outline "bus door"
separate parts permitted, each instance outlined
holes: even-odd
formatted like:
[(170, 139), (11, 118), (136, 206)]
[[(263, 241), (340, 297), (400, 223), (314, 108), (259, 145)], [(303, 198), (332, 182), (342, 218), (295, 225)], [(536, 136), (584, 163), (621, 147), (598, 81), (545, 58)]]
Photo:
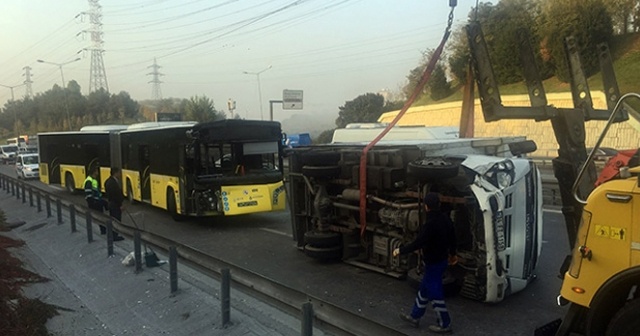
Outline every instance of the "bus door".
[(139, 145), (139, 151), (138, 149), (139, 157), (139, 169), (141, 188), (141, 196), (142, 200), (147, 202), (151, 202), (151, 190), (150, 167), (150, 150), (149, 145)]
[[(61, 184), (60, 171), (60, 164), (58, 156), (54, 156), (58, 151), (58, 145), (54, 144), (47, 144), (45, 152), (47, 157), (42, 158), (41, 167), (46, 164), (48, 169), (41, 169), (40, 175), (44, 177), (48, 177), (48, 181), (44, 181), (42, 177), (41, 179), (44, 183), (53, 184)], [(43, 153), (39, 155), (44, 156)]]
[(88, 176), (93, 168), (100, 167), (100, 163), (98, 158), (100, 149), (96, 144), (86, 144), (83, 146), (84, 150), (84, 158), (86, 158), (86, 170), (85, 174)]

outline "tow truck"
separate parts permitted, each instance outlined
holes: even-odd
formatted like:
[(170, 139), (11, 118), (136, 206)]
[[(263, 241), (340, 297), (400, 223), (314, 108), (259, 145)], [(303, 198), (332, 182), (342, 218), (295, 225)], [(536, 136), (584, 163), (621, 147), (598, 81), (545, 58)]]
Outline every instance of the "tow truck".
[[(601, 173), (597, 175), (594, 159), (612, 124), (625, 121), (638, 123), (640, 95), (633, 93), (620, 96), (608, 46), (604, 43), (597, 46), (605, 94), (607, 99), (607, 109), (594, 109), (587, 81), (582, 68), (576, 40), (570, 36), (565, 38), (567, 57), (571, 72), (570, 85), (575, 108), (557, 108), (547, 104), (541, 80), (526, 32), (520, 34), (521, 57), (524, 75), (532, 107), (506, 107), (502, 105), (485, 41), (479, 24), (473, 23), (467, 26), (467, 33), (476, 80), (485, 120), (520, 119), (550, 120), (559, 146), (558, 157), (553, 160), (554, 175), (558, 181), (566, 227), (572, 252), (561, 265), (560, 276), (564, 278), (557, 304), (569, 306), (566, 316), (536, 330), (536, 335), (608, 335), (625, 336), (638, 335), (640, 331), (640, 236), (640, 159), (637, 149), (623, 150), (609, 160)], [(585, 143), (585, 121), (606, 120), (606, 125), (595, 145), (588, 155)]]

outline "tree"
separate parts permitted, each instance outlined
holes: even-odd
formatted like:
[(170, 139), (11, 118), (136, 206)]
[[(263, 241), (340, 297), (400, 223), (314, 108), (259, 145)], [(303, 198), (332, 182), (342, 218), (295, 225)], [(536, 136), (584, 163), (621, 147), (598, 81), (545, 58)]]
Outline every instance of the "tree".
[(607, 9), (602, 0), (567, 0), (563, 1), (549, 0), (541, 0), (541, 13), (538, 24), (541, 38), (543, 51), (550, 56), (549, 63), (553, 66), (556, 76), (561, 80), (566, 82), (570, 81), (570, 71), (566, 62), (565, 45), (565, 39), (569, 36), (574, 36), (580, 54), (583, 67), (587, 76), (593, 75), (599, 68), (599, 63), (597, 45), (604, 42), (609, 42), (613, 34), (612, 21)]
[(205, 96), (195, 96), (190, 98), (186, 105), (186, 119), (201, 122), (219, 120), (226, 119), (224, 112), (219, 112), (215, 110), (214, 105), (212, 100)]
[(348, 123), (367, 122), (376, 122), (382, 113), (384, 104), (384, 99), (381, 95), (372, 93), (368, 93), (359, 96), (351, 101), (347, 101), (344, 106), (339, 107), (339, 115), (336, 121), (337, 128), (344, 128)]

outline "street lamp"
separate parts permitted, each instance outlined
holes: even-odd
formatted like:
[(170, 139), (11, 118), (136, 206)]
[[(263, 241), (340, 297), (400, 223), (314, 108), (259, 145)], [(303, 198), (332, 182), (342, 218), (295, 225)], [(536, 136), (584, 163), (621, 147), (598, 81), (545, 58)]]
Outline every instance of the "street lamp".
[(265, 120), (263, 118), (262, 96), (261, 93), (260, 74), (272, 68), (271, 64), (268, 67), (258, 72), (249, 72), (245, 71), (242, 73), (250, 75), (255, 75), (257, 79), (259, 98), (259, 103), (261, 115), (261, 120)]
[(41, 59), (38, 59), (37, 62), (42, 63), (53, 65), (57, 66), (59, 68), (61, 76), (62, 84), (62, 88), (64, 96), (66, 114), (67, 118), (68, 126), (68, 130), (71, 130), (71, 121), (69, 111), (67, 96), (66, 92), (66, 88), (63, 71), (63, 66), (77, 61), (81, 60), (81, 58), (76, 58), (76, 59), (66, 62), (62, 63), (58, 63), (45, 61)]
[[(0, 84), (1, 87), (9, 88), (11, 91), (11, 99), (12, 103), (15, 99), (14, 98), (14, 88), (19, 87), (23, 85), (26, 85), (26, 83), (22, 83), (22, 84), (11, 86)], [(14, 105), (13, 107), (14, 111), (14, 131), (16, 132), (16, 136), (19, 137), (20, 136), (19, 133), (17, 121), (17, 109)]]

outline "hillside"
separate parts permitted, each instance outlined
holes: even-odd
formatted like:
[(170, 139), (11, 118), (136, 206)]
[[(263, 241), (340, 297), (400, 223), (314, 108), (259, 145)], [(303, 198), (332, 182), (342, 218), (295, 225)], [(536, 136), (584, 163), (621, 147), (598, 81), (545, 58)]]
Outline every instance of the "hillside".
[[(621, 36), (615, 36), (613, 41), (610, 46), (611, 51), (614, 62), (614, 69), (619, 87), (621, 93), (634, 92), (640, 92), (640, 33), (634, 33)], [(545, 92), (549, 93), (554, 92), (566, 92), (570, 91), (570, 87), (568, 83), (560, 82), (555, 76), (543, 81)], [(524, 82), (505, 85), (500, 85), (500, 93), (503, 95), (518, 94), (526, 94), (527, 92)], [(447, 98), (437, 101), (439, 103), (454, 101), (458, 101), (462, 99), (462, 86), (454, 83), (451, 85), (457, 89)], [(600, 73), (598, 73), (588, 79), (588, 85), (591, 90), (602, 90), (602, 82)], [(415, 103), (416, 106), (435, 103), (435, 101), (429, 98), (425, 98)]]

